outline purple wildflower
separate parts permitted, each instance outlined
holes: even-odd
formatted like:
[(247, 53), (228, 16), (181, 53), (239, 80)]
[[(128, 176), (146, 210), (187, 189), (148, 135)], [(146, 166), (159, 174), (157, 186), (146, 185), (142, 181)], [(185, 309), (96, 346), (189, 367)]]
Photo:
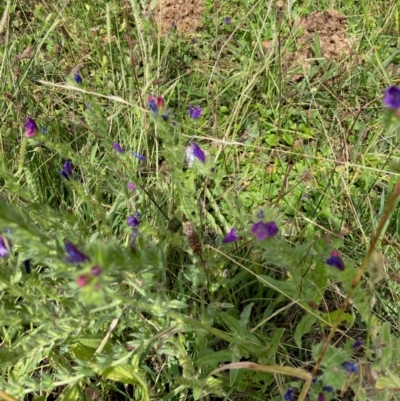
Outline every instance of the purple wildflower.
[(73, 77), (74, 81), (78, 84), (81, 84), (82, 82), (82, 78), (79, 73), (74, 73)]
[(331, 256), (324, 262), (327, 264), (338, 269), (338, 270), (342, 271), (346, 268), (345, 267), (344, 263), (339, 253), (336, 249), (331, 252)]
[(89, 259), (87, 255), (86, 255), (82, 252), (72, 243), (68, 241), (64, 244), (66, 252), (68, 256), (66, 260), (69, 263), (80, 263), (84, 262)]
[(28, 117), (27, 116), (25, 123), (25, 136), (28, 137), (32, 137), (36, 135), (38, 128), (36, 123), (32, 118)]
[(193, 143), (192, 148), (192, 152), (194, 157), (196, 158), (204, 164), (206, 159), (204, 151), (201, 149), (197, 143)]
[(86, 275), (81, 275), (77, 278), (76, 282), (79, 287), (83, 287), (87, 285), (89, 280), (88, 276)]
[(387, 88), (385, 92), (385, 97), (384, 95), (383, 103), (388, 107), (394, 109), (399, 109), (400, 107), (400, 91), (399, 87), (395, 86), (390, 86), (392, 87)]
[(146, 157), (142, 155), (136, 153), (132, 151), (131, 152), (132, 154), (141, 161), (144, 162), (146, 161)]
[(70, 161), (66, 161), (63, 166), (63, 168), (60, 172), (60, 173), (64, 178), (68, 180), (72, 177), (73, 173), (72, 169), (72, 165)]
[(323, 391), (328, 392), (333, 392), (333, 387), (331, 386), (324, 386), (322, 389)]
[(319, 393), (317, 400), (318, 401), (325, 401), (325, 397), (323, 393)]
[(225, 243), (236, 242), (238, 239), (237, 233), (235, 228), (232, 228), (228, 234), (223, 238), (222, 243)]
[(230, 24), (231, 20), (232, 19), (228, 16), (227, 18), (226, 16), (224, 20), (225, 24)]
[(279, 231), (279, 229), (274, 221), (272, 221), (265, 223), (261, 221), (257, 223), (254, 223), (251, 229), (252, 234), (256, 236), (259, 241), (262, 241), (268, 238), (275, 236)]
[(155, 100), (154, 96), (150, 96), (149, 95), (148, 100), (149, 107), (153, 113), (157, 116), (158, 116), (158, 108), (156, 102), (156, 98)]
[(11, 252), (12, 246), (12, 244), (10, 240), (8, 239), (6, 239), (2, 236), (0, 236), (0, 258), (4, 257), (9, 256), (9, 249)]
[(96, 265), (91, 268), (91, 272), (93, 276), (99, 276), (101, 274), (101, 270), (100, 266)]
[(172, 124), (175, 128), (178, 124), (176, 121), (173, 121)]
[(127, 222), (128, 226), (135, 227), (140, 225), (140, 222), (138, 218), (134, 216), (133, 217), (132, 215), (127, 217)]
[(191, 105), (190, 104), (189, 110), (189, 114), (190, 118), (195, 119), (197, 119), (201, 117), (201, 108), (200, 106), (194, 107)]
[(117, 152), (122, 154), (123, 152), (121, 145), (117, 142), (115, 142), (114, 144), (113, 142), (113, 147)]
[(351, 373), (358, 373), (359, 370), (358, 365), (356, 362), (353, 362), (347, 361), (343, 363), (342, 366), (345, 370), (346, 372)]
[(362, 341), (359, 339), (357, 339), (354, 343), (352, 347), (353, 349), (360, 348), (362, 345)]
[(294, 390), (293, 388), (289, 388), (284, 395), (284, 400), (289, 401), (294, 401), (294, 396), (293, 394)]
[(135, 191), (137, 189), (134, 183), (130, 182), (127, 184), (128, 189), (132, 191)]

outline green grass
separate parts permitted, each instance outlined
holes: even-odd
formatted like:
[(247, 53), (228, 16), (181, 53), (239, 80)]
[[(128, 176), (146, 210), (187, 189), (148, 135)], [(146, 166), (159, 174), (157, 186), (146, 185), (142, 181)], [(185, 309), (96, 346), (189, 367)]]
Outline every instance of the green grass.
[[(388, 121), (382, 102), (383, 89), (398, 82), (400, 21), (397, 1), (296, 1), (279, 18), (274, 1), (206, 1), (203, 26), (197, 34), (158, 36), (151, 22), (152, 13), (146, 1), (26, 1), (0, 5), (0, 50), (1, 164), (0, 233), (9, 229), (13, 247), (10, 257), (0, 260), (0, 396), (7, 400), (212, 400), (281, 400), (291, 386), (297, 399), (304, 383), (293, 369), (311, 372), (340, 307), (397, 183), (399, 174), (398, 121)], [(378, 283), (367, 273), (355, 291), (320, 367), (322, 374), (309, 391), (309, 400), (316, 400), (324, 385), (334, 386), (335, 393), (324, 393), (326, 399), (395, 400), (400, 374), (398, 366), (398, 211), (395, 207), (377, 249), (386, 261), (384, 279)], [(299, 17), (332, 8), (348, 16), (347, 33), (354, 47), (349, 69), (344, 62), (315, 61), (301, 80), (290, 80), (283, 54), (294, 51), (300, 35), (292, 26)], [(259, 243), (249, 231), (259, 209), (264, 211), (266, 221), (275, 220), (281, 230), (278, 236)], [(156, 120), (148, 109), (147, 96), (162, 94), (178, 126)], [(206, 151), (207, 163), (185, 167), (185, 146), (195, 140)], [(64, 241), (73, 241), (91, 260), (76, 267), (65, 262)], [(201, 240), (201, 255), (194, 253), (181, 227), (189, 220)], [(224, 363), (253, 362), (276, 370), (232, 369), (209, 375)], [(27, 140), (24, 136), (23, 123), (28, 115), (47, 131)], [(324, 264), (333, 249), (339, 249), (347, 267), (342, 273)], [(142, 216), (136, 245), (130, 246), (132, 231), (125, 219), (138, 210)], [(89, 274), (93, 265), (100, 265), (103, 273), (81, 289), (75, 284), (78, 275)], [(340, 366), (344, 360), (358, 360), (361, 374), (346, 376)], [(368, 366), (385, 382), (386, 389), (378, 392), (364, 373)], [(235, 226), (241, 239), (235, 244), (221, 244), (222, 237)], [(66, 180), (59, 174), (65, 159), (74, 165), (74, 179)], [(202, 106), (202, 118), (192, 121), (188, 115), (189, 104)], [(350, 348), (356, 338), (363, 338), (363, 349), (355, 352)], [(274, 51), (263, 55), (262, 41), (272, 41)], [(27, 275), (21, 262), (32, 258), (32, 273)], [(80, 70), (82, 85), (74, 83), (71, 72)], [(119, 154), (111, 146), (118, 141), (126, 152)], [(127, 182), (136, 183), (137, 191), (128, 191)], [(129, 152), (146, 155), (143, 163)], [(317, 38), (312, 47), (320, 54)], [(229, 14), (233, 22), (223, 24)]]

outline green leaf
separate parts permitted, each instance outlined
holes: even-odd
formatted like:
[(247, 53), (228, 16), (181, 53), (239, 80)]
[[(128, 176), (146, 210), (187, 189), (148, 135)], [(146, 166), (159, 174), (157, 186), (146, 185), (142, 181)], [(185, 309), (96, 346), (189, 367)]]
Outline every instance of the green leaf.
[(142, 400), (149, 401), (149, 396), (148, 392), (147, 385), (141, 377), (135, 368), (130, 365), (120, 365), (117, 366), (99, 370), (98, 373), (101, 376), (114, 381), (129, 384), (135, 385), (140, 387), (142, 391)]
[(74, 384), (68, 385), (56, 399), (56, 401), (74, 401), (80, 399), (80, 388), (79, 384), (75, 383)]
[(212, 350), (208, 350), (212, 352), (211, 353), (207, 353), (207, 355), (203, 355), (197, 359), (196, 364), (200, 366), (217, 366), (222, 362), (230, 362), (232, 359), (232, 352), (227, 350), (223, 350), (215, 352), (212, 351)]
[[(338, 315), (342, 312), (338, 309), (334, 311), (329, 313), (322, 313), (321, 316), (322, 320), (321, 322), (323, 325), (323, 321), (327, 321), (327, 322), (331, 323), (335, 322), (338, 316)], [(341, 316), (341, 322), (348, 322), (351, 327), (354, 323), (355, 317), (352, 315), (348, 313), (343, 313)]]
[(245, 307), (240, 316), (240, 326), (244, 329), (245, 329), (249, 321), (251, 313), (252, 308), (254, 304), (255, 303), (251, 303)]
[(240, 326), (239, 321), (231, 316), (227, 313), (225, 312), (221, 312), (220, 316), (225, 324), (226, 324), (232, 333), (237, 334), (238, 334), (240, 330)]
[(294, 338), (296, 344), (300, 349), (301, 345), (301, 339), (304, 334), (309, 333), (310, 330), (312, 326), (316, 321), (317, 320), (316, 316), (309, 313), (307, 313), (301, 320), (297, 326), (295, 331)]

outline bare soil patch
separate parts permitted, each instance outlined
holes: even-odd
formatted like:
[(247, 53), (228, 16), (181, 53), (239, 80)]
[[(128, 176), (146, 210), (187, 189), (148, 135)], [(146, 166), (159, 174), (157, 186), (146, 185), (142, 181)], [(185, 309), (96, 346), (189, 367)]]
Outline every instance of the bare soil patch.
[(201, 24), (202, 18), (202, 13), (204, 10), (204, 0), (160, 0), (154, 11), (155, 13), (155, 24), (160, 27), (162, 36), (168, 34), (172, 27), (176, 27), (179, 33), (192, 33), (196, 31)]

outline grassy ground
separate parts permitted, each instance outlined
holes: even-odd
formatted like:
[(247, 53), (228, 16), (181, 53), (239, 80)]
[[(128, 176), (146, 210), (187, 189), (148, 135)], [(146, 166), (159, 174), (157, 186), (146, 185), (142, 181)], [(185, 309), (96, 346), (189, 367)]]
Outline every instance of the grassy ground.
[[(399, 176), (398, 123), (387, 124), (381, 96), (385, 87), (400, 82), (400, 18), (398, 1), (290, 1), (282, 11), (274, 1), (206, 1), (203, 26), (197, 33), (184, 36), (172, 28), (167, 37), (157, 35), (150, 7), (145, 1), (25, 1), (1, 5), (0, 44), (1, 166), (0, 232), (10, 231), (12, 254), (0, 262), (0, 327), (0, 389), (19, 400), (181, 400), (186, 399), (281, 400), (290, 387), (296, 399), (304, 383), (292, 368), (311, 372), (323, 342), (338, 313), (355, 271), (364, 255)], [(398, 332), (398, 210), (394, 211), (378, 249), (385, 261), (385, 279), (376, 284), (365, 276), (354, 298), (356, 303), (346, 310), (316, 382), (309, 390), (310, 401), (323, 394), (325, 399), (396, 400), (391, 389), (378, 392), (370, 370), (383, 377), (388, 367), (398, 377), (397, 338), (388, 336), (388, 328)], [(339, 61), (323, 60), (316, 35), (310, 45), (314, 53), (310, 68), (300, 71), (302, 78), (292, 79), (285, 55), (298, 49), (302, 33), (294, 26), (299, 17), (332, 8), (346, 15), (352, 53)], [(260, 243), (249, 233), (259, 211), (279, 225), (279, 236)], [(173, 115), (167, 123), (156, 120), (148, 108), (147, 96), (162, 94)], [(75, 266), (66, 263), (63, 245), (68, 239), (89, 255), (91, 261)], [(247, 361), (275, 367), (271, 371), (231, 370), (208, 375), (222, 364)], [(184, 165), (185, 147), (194, 140), (206, 151), (207, 164)], [(332, 250), (339, 249), (347, 267), (342, 276), (324, 263)], [(358, 360), (362, 371), (356, 378), (334, 369), (348, 359)], [(40, 132), (33, 138), (24, 138), (23, 126), (26, 116), (36, 119)], [(140, 211), (139, 236), (134, 244), (126, 218)], [(234, 226), (241, 237), (237, 243), (221, 244), (222, 237)], [(74, 177), (66, 181), (59, 173), (66, 159), (72, 161)], [(201, 119), (189, 119), (188, 105), (202, 106)], [(354, 354), (350, 346), (356, 338), (363, 338), (364, 350)], [(21, 262), (32, 258), (32, 273), (27, 275)], [(76, 281), (82, 274), (92, 278), (81, 288)], [(100, 276), (90, 276), (93, 264), (102, 267)], [(74, 71), (83, 76), (80, 86), (73, 81)], [(113, 142), (121, 143), (123, 155), (113, 150)], [(389, 356), (382, 342), (393, 341)], [(323, 384), (334, 386), (334, 392), (322, 391)], [(272, 43), (272, 50), (264, 54), (265, 42)], [(127, 189), (128, 181), (136, 184), (136, 190)], [(143, 162), (129, 152), (146, 156)]]

